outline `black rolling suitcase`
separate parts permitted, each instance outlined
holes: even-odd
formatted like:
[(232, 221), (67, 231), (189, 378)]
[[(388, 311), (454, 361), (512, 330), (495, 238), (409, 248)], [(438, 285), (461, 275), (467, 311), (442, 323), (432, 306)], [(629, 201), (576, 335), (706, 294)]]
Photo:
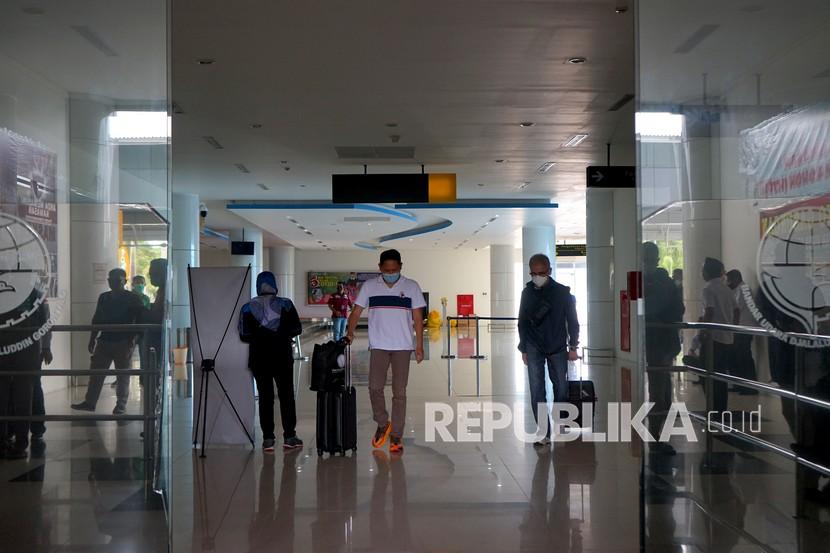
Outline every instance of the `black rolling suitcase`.
[(580, 428), (584, 428), (583, 419), (583, 404), (585, 409), (591, 409), (590, 418), (593, 426), (593, 421), (595, 413), (595, 405), (597, 401), (597, 397), (594, 382), (589, 380), (583, 380), (582, 375), (582, 362), (579, 360), (575, 362), (579, 380), (568, 380), (568, 402), (575, 405), (578, 411), (576, 422)]
[(338, 383), (329, 388), (317, 391), (317, 419), (316, 432), (317, 452), (321, 457), (324, 453), (345, 455), (347, 450), (356, 451), (357, 447), (357, 429), (356, 396), (355, 388), (351, 384), (351, 370), (350, 347), (345, 348), (345, 378), (342, 384)]

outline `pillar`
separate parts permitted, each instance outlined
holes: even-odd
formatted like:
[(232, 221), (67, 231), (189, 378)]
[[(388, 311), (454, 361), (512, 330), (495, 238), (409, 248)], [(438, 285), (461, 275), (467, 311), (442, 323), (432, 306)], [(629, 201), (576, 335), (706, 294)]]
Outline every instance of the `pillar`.
[[(108, 143), (107, 118), (113, 109), (104, 103), (83, 98), (70, 98), (69, 103), (70, 193), (71, 279), (71, 324), (90, 324), (100, 294), (108, 289), (106, 273), (117, 266), (119, 241), (118, 202), (118, 174), (117, 149)], [(72, 368), (89, 368), (88, 333), (72, 333)]]
[(510, 245), (490, 245), (490, 291), (491, 317), (517, 317), (517, 308), (515, 301), (516, 286), (514, 272), (514, 247)]
[(613, 229), (614, 223), (614, 191), (610, 189), (588, 189), (586, 196), (586, 235), (587, 257), (588, 315), (587, 328), (583, 335), (586, 337), (585, 343), (590, 349), (587, 356), (598, 358), (614, 356), (615, 344), (614, 337), (615, 303), (613, 295), (614, 289), (612, 281), (614, 264)]
[(551, 262), (552, 274), (555, 278), (555, 228), (551, 226), (531, 226), (522, 228), (522, 250), (523, 270), (526, 275), (528, 272), (528, 265), (530, 257), (535, 254), (540, 253), (547, 255)]
[(263, 236), (261, 230), (252, 228), (246, 228), (244, 229), (232, 229), (230, 232), (230, 239), (232, 242), (237, 241), (247, 241), (254, 242), (254, 254), (250, 256), (246, 255), (231, 255), (230, 265), (240, 267), (251, 265), (251, 273), (252, 295), (256, 295), (255, 284), (256, 278), (259, 273), (263, 271), (262, 261), (263, 257)]
[(269, 258), (269, 270), (275, 274), (279, 290), (279, 295), (290, 299), (294, 302), (295, 294), (295, 248), (292, 246), (275, 246), (268, 248)]
[(188, 266), (199, 267), (199, 197), (193, 194), (173, 193), (172, 201), (170, 263), (172, 270), (172, 292), (171, 296), (172, 314), (172, 326), (175, 332), (179, 329), (185, 329), (190, 327), (190, 300), (187, 270)]

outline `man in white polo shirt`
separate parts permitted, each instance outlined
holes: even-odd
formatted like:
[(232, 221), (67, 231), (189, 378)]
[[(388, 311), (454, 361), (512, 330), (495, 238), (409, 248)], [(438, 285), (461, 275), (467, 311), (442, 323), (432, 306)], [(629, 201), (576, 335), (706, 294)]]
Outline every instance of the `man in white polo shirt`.
[[(406, 414), (406, 393), (411, 355), (414, 349), (416, 362), (420, 363), (424, 359), (423, 340), (423, 318), (422, 309), (426, 306), (422, 291), (417, 282), (401, 275), (402, 263), (400, 253), (394, 249), (381, 252), (379, 267), (382, 274), (377, 278), (365, 282), (358, 293), (353, 310), (349, 318), (347, 340), (353, 342), (355, 329), (364, 309), (368, 308), (370, 361), (369, 378), (369, 391), (374, 420), (379, 425), (372, 441), (373, 447), (380, 448), (389, 440), (389, 453), (403, 453), (402, 438)], [(384, 389), (390, 364), (392, 369), (392, 410), (391, 421), (386, 406)]]

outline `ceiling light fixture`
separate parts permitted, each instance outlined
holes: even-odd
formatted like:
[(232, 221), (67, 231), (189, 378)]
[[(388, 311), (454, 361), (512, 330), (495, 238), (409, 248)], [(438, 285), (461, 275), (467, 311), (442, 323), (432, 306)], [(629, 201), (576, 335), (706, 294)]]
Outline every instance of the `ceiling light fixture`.
[(520, 128), (521, 127), (526, 128), (534, 126), (535, 123), (533, 122), (526, 121), (519, 123)]
[(116, 111), (106, 119), (109, 138), (113, 141), (120, 144), (168, 144), (170, 136), (170, 118), (166, 111)]
[(398, 123), (394, 122), (388, 122), (390, 123), (386, 123), (386, 127), (391, 128), (396, 128), (398, 127)]
[(519, 189), (523, 189), (527, 187), (530, 183), (529, 181), (524, 181), (526, 182), (522, 182), (518, 187)]
[(203, 59), (198, 59), (197, 62), (200, 65), (210, 65), (214, 64), (216, 60), (211, 58), (201, 58)]
[(588, 134), (575, 134), (563, 144), (563, 147), (570, 148), (576, 147), (582, 143), (582, 142), (588, 138)]
[(211, 136), (203, 136), (203, 139), (215, 149), (224, 149), (224, 146), (215, 139), (215, 137)]
[(546, 173), (552, 168), (556, 165), (556, 162), (551, 161), (547, 161), (540, 165), (537, 170), (537, 173), (541, 174), (545, 174)]
[(506, 161), (503, 159), (496, 159), (495, 162), (498, 163), (503, 163)]
[(250, 125), (252, 129), (258, 129), (262, 128), (263, 125), (259, 123), (254, 123)]
[(628, 7), (626, 6), (619, 6), (615, 9), (615, 13), (619, 14), (623, 14), (627, 12), (628, 11)]
[(269, 187), (267, 186), (263, 183), (257, 183), (256, 185), (263, 190), (269, 190)]
[(567, 63), (572, 64), (578, 65), (583, 64), (588, 60), (584, 57), (572, 57), (567, 59)]
[(645, 137), (682, 137), (685, 122), (684, 115), (665, 112), (637, 112), (635, 115), (635, 134)]
[(483, 187), (486, 185), (482, 183), (478, 183), (477, 186), (482, 187)]

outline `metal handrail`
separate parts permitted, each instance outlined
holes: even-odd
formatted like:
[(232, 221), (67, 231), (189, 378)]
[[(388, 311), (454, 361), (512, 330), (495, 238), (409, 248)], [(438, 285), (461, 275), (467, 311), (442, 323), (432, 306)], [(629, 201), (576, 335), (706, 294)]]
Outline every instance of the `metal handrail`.
[(674, 323), (652, 322), (648, 322), (646, 326), (652, 328), (672, 328), (682, 330), (711, 330), (758, 336), (779, 337), (783, 337), (807, 340), (830, 340), (830, 335), (826, 335), (788, 332), (771, 330), (760, 327), (754, 327), (739, 325), (708, 322), (678, 322)]
[[(830, 402), (801, 394), (799, 390), (799, 357), (795, 356), (795, 373), (794, 390), (789, 390), (715, 371), (711, 340), (709, 336), (702, 345), (706, 358), (704, 368), (687, 365), (664, 367), (646, 367), (647, 372), (688, 372), (700, 375), (705, 381), (706, 411), (712, 411), (713, 391), (713, 381), (731, 383), (769, 393), (794, 400), (795, 420), (799, 421), (799, 404), (806, 404), (830, 411)], [(711, 330), (756, 336), (780, 338), (793, 338), (803, 340), (830, 340), (830, 336), (802, 333), (780, 332), (762, 328), (739, 325), (707, 322), (685, 322), (667, 323), (651, 322), (646, 324), (646, 328), (666, 328), (680, 330)], [(795, 452), (736, 428), (708, 420), (695, 413), (689, 413), (693, 419), (713, 425), (722, 430), (728, 430), (729, 435), (783, 456), (801, 465), (821, 473), (826, 476), (830, 476), (830, 467), (815, 462), (801, 456)], [(794, 436), (796, 443), (801, 443), (801, 424), (797, 421)], [(707, 452), (712, 450), (712, 432), (706, 432)]]
[[(145, 376), (145, 396), (142, 414), (85, 414), (4, 416), (0, 417), (0, 421), (9, 422), (23, 421), (66, 422), (94, 422), (105, 421), (128, 422), (142, 422), (143, 426), (145, 466), (149, 468), (145, 473), (145, 485), (156, 487), (158, 465), (156, 457), (158, 450), (156, 439), (162, 435), (155, 430), (159, 416), (157, 409), (157, 396), (158, 377), (163, 374), (163, 368), (159, 362), (157, 349), (148, 345), (148, 339), (151, 333), (163, 333), (165, 326), (160, 324), (75, 324), (73, 325), (54, 325), (47, 329), (51, 332), (103, 332), (140, 334), (143, 338), (140, 346), (146, 349), (150, 369), (126, 369), (115, 371), (116, 376)], [(74, 369), (46, 369), (40, 368), (35, 370), (0, 370), (0, 376), (37, 376), (109, 376), (114, 374), (112, 370)], [(41, 331), (43, 327), (23, 327), (19, 326), (0, 329), (0, 333), (20, 333)]]

